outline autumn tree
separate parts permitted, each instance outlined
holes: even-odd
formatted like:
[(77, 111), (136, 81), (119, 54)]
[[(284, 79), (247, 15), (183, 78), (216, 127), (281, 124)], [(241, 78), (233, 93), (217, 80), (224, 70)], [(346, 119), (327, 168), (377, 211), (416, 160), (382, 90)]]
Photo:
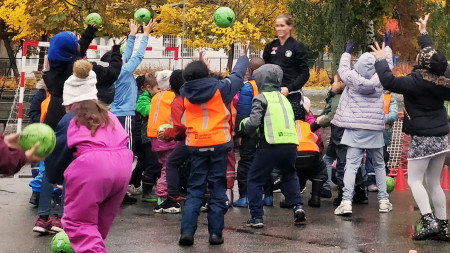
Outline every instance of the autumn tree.
[[(215, 49), (225, 49), (228, 53), (228, 62), (227, 66), (231, 69), (233, 58), (235, 43), (245, 43), (249, 40), (253, 46), (259, 49), (263, 49), (264, 45), (263, 40), (270, 41), (275, 37), (274, 30), (275, 17), (287, 11), (285, 2), (281, 2), (274, 0), (241, 0), (217, 1), (187, 0), (185, 8), (185, 44), (190, 47), (196, 48), (203, 47)], [(182, 8), (175, 8), (171, 5), (180, 2), (175, 0), (169, 0), (167, 4), (156, 9), (160, 13), (156, 18), (159, 23), (156, 30), (155, 36), (170, 35), (181, 37), (183, 34), (182, 26), (183, 20)], [(215, 25), (213, 21), (213, 14), (220, 6), (227, 6), (234, 10), (236, 17), (236, 21), (233, 27), (227, 28), (220, 28)]]

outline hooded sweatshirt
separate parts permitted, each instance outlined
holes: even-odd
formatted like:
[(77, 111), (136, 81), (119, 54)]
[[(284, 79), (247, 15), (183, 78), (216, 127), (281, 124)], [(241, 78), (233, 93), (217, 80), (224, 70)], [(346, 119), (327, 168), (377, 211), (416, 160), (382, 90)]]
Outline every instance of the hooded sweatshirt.
[[(249, 61), (247, 56), (241, 56), (237, 61), (235, 66), (230, 74), (227, 78), (220, 80), (213, 78), (201, 78), (186, 82), (183, 86), (180, 91), (181, 96), (189, 100), (190, 103), (197, 104), (206, 103), (211, 99), (218, 89), (220, 90), (223, 102), (227, 106), (230, 112), (230, 105), (234, 97), (242, 86), (243, 84), (244, 76), (247, 70), (248, 65)], [(232, 147), (232, 143), (231, 140), (229, 143), (217, 146), (225, 147), (227, 149)]]

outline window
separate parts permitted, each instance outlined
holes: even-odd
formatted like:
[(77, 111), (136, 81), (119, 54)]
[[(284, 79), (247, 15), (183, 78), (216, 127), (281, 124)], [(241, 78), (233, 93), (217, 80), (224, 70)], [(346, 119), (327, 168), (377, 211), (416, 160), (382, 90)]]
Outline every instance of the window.
[[(174, 36), (167, 35), (163, 35), (163, 47), (176, 47), (177, 45), (178, 38)], [(171, 51), (164, 51), (163, 54), (164, 57), (173, 57), (173, 52)]]

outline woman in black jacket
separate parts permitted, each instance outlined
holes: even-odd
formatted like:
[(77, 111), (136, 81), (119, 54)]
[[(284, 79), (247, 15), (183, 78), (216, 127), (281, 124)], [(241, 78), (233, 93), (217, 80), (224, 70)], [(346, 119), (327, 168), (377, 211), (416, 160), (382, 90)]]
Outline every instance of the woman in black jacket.
[[(426, 30), (426, 24), (430, 14), (419, 20), (419, 43), (421, 50), (418, 56), (418, 63), (413, 72), (404, 77), (394, 77), (385, 59), (384, 44), (382, 50), (376, 43), (376, 48), (372, 47), (377, 59), (375, 67), (384, 88), (390, 91), (403, 94), (405, 105), (405, 116), (402, 131), (411, 136), (408, 154), (408, 183), (422, 215), (422, 228), (413, 236), (413, 240), (435, 239), (440, 240), (450, 240), (446, 210), (446, 198), (440, 184), (440, 179), (446, 154), (449, 150), (448, 143), (449, 126), (448, 126), (446, 110), (444, 106), (444, 100), (450, 100), (450, 79), (445, 77), (444, 74), (448, 66), (447, 60), (444, 55), (434, 49), (432, 40)], [(434, 217), (430, 205), (427, 192), (423, 184), (424, 175), (426, 179), (428, 188), (434, 205), (436, 220)]]
[(301, 105), (302, 97), (301, 89), (308, 80), (309, 78), (309, 70), (307, 62), (308, 54), (304, 45), (291, 37), (291, 31), (293, 28), (293, 18), (287, 14), (282, 14), (276, 18), (276, 31), (278, 36), (279, 37), (266, 45), (263, 54), (263, 58), (266, 64), (274, 64), (280, 66), (283, 71), (283, 78), (281, 86), (281, 93), (286, 96), (291, 103), (294, 111), (295, 119), (301, 119), (303, 114), (303, 106)]

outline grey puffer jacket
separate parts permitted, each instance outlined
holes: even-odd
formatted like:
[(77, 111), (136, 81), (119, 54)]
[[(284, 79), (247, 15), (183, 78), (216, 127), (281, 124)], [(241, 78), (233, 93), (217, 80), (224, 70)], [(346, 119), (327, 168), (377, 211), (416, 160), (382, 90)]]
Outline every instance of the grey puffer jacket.
[[(344, 53), (341, 58), (338, 73), (342, 80), (346, 85), (339, 102), (338, 108), (334, 117), (331, 123), (337, 126), (348, 129), (360, 129), (380, 131), (384, 130), (385, 122), (383, 91), (383, 87), (380, 82), (378, 75), (374, 74), (369, 80), (360, 75), (353, 69), (351, 69), (351, 55), (348, 53)], [(389, 61), (391, 69), (392, 67), (392, 50), (387, 46), (385, 50)]]

